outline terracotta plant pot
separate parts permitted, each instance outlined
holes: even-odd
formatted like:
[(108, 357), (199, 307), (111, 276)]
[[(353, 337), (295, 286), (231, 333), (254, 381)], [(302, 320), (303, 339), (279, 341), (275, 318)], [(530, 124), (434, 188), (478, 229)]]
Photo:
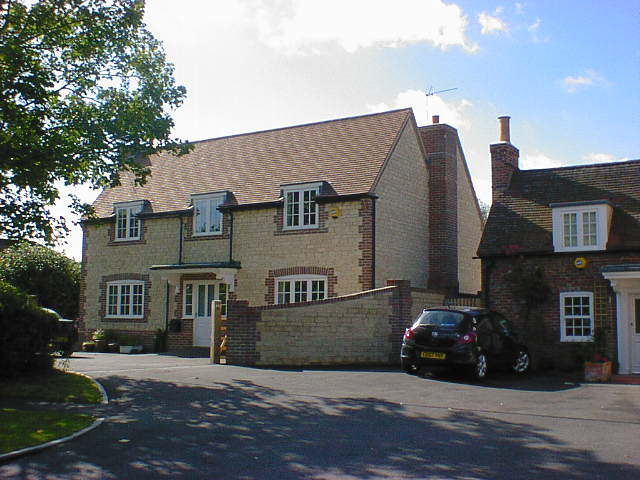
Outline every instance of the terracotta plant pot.
[(609, 361), (605, 362), (584, 362), (584, 371), (585, 381), (600, 382), (605, 382), (610, 380), (612, 375), (612, 362)]

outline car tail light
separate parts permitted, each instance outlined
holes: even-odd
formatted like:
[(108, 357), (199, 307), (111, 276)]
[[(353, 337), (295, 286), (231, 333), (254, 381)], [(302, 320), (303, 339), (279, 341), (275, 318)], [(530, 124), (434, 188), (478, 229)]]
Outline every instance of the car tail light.
[(472, 332), (470, 332), (465, 334), (458, 340), (458, 344), (469, 344), (475, 342), (477, 338), (477, 334)]
[(408, 339), (407, 340), (412, 338), (414, 333), (412, 328), (407, 328), (405, 331), (404, 335), (404, 339)]

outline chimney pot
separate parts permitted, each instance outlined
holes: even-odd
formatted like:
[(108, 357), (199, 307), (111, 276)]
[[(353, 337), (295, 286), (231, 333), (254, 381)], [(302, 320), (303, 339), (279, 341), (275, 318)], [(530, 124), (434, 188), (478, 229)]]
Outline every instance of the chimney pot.
[(499, 141), (502, 142), (510, 143), (510, 123), (509, 125), (510, 117), (508, 116), (502, 116), (498, 117), (500, 124), (500, 134)]
[(438, 124), (439, 122), (439, 115), (433, 115), (432, 118), (432, 123), (434, 124)]

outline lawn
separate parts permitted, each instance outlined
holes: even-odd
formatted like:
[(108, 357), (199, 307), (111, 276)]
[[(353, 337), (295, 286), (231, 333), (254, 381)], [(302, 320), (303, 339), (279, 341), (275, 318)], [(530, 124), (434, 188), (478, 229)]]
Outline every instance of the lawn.
[[(30, 411), (26, 409), (2, 408), (0, 412), (0, 454), (17, 450), (67, 436), (92, 424), (95, 418), (87, 415), (51, 410)], [(99, 390), (91, 380), (83, 376), (54, 369), (51, 373), (23, 377), (16, 379), (0, 379), (0, 400), (20, 401), (40, 401), (60, 403), (100, 403), (102, 398)]]
[(83, 403), (100, 403), (101, 399), (100, 391), (92, 381), (85, 377), (74, 373), (53, 370), (51, 374), (30, 376), (17, 379), (0, 379), (0, 399), (20, 399), (36, 401)]
[(2, 427), (0, 431), (0, 454), (9, 452), (36, 445), (67, 436), (92, 424), (95, 419), (91, 416), (66, 412), (48, 411), (33, 411), (10, 409), (0, 409), (0, 423)]

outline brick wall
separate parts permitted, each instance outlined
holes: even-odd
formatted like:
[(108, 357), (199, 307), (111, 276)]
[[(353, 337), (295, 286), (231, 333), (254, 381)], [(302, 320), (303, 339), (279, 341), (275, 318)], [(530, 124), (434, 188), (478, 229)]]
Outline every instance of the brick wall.
[[(595, 328), (604, 327), (607, 331), (608, 354), (615, 359), (617, 354), (616, 297), (608, 281), (600, 274), (602, 266), (626, 263), (640, 263), (640, 254), (591, 253), (581, 252), (570, 254), (559, 253), (547, 256), (532, 256), (524, 257), (524, 265), (540, 268), (546, 282), (552, 290), (548, 301), (536, 307), (536, 311), (542, 318), (542, 325), (533, 328), (536, 333), (524, 339), (526, 344), (533, 349), (534, 364), (539, 367), (571, 368), (577, 365), (576, 350), (578, 345), (574, 342), (560, 342), (560, 292), (587, 291), (594, 293), (594, 314)], [(488, 294), (488, 307), (504, 314), (523, 330), (528, 328), (523, 317), (520, 300), (513, 295), (510, 286), (505, 277), (512, 267), (516, 257), (495, 257), (490, 259), (483, 259), (483, 269), (485, 281), (483, 288)], [(573, 262), (577, 256), (587, 258), (587, 267), (583, 269), (575, 268)]]
[(442, 296), (421, 290), (412, 290), (408, 281), (393, 280), (389, 282), (390, 286), (336, 298), (302, 304), (252, 307), (245, 301), (230, 302), (227, 320), (228, 334), (226, 364), (267, 366), (280, 365), (299, 366), (318, 365), (393, 364), (398, 363), (403, 330), (412, 323), (412, 305), (431, 301), (435, 304), (442, 302)]

